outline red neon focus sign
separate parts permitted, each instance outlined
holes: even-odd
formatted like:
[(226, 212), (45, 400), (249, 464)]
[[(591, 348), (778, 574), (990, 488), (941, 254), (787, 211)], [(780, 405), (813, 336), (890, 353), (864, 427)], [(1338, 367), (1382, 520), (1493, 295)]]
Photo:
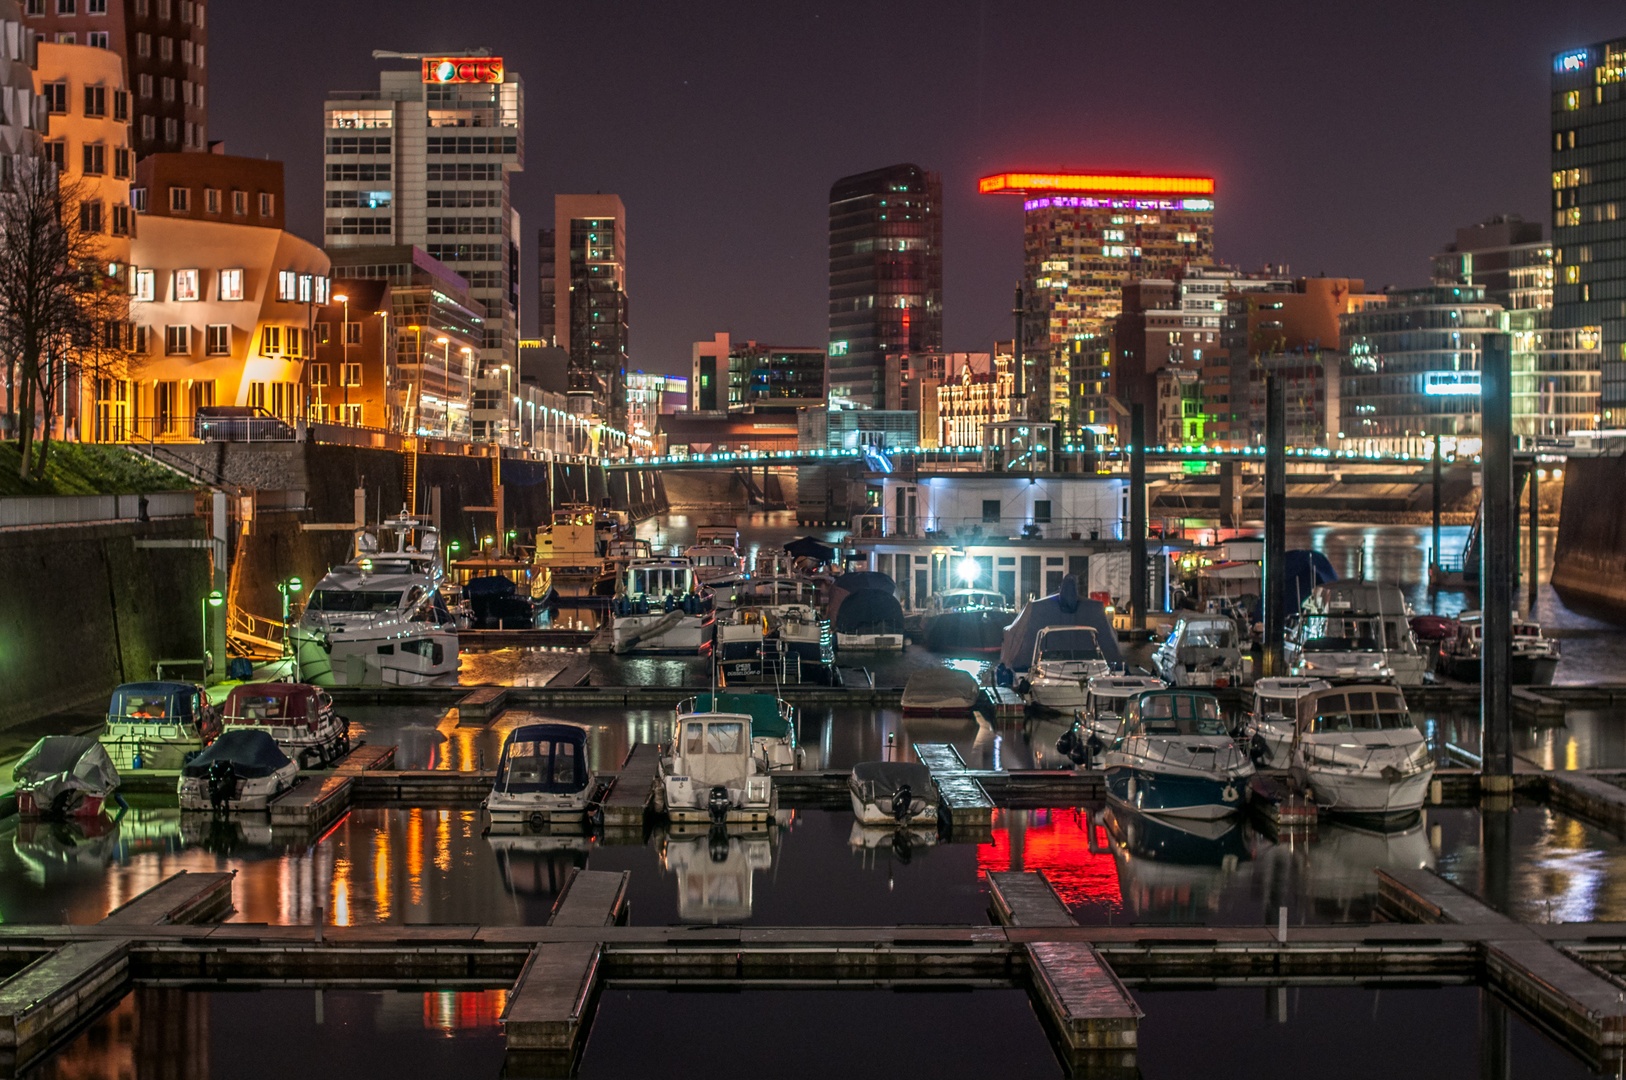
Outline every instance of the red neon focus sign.
[(443, 84), (474, 83), (500, 83), (504, 82), (503, 61), (501, 57), (460, 58), (455, 57), (423, 58), (422, 79), (424, 83)]
[(979, 193), (1089, 192), (1171, 194), (1214, 194), (1215, 186), (1213, 178), (1189, 176), (1182, 177), (1162, 176), (1087, 174), (1003, 173), (979, 179)]

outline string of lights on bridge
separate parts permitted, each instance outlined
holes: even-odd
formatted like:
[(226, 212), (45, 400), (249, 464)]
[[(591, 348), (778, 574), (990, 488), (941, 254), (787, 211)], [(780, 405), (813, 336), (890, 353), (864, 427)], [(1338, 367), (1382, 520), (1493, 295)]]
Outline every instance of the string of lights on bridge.
[[(876, 471), (890, 472), (892, 457), (937, 456), (947, 458), (980, 457), (988, 448), (979, 445), (948, 447), (877, 447), (723, 451), (703, 454), (693, 453), (607, 462), (610, 468), (633, 469), (712, 465), (735, 466), (751, 464), (813, 464), (865, 459)], [(1313, 447), (1287, 447), (1284, 454), (1289, 461), (1342, 461), (1356, 464), (1429, 463), (1432, 454), (1401, 452), (1374, 452)], [(1146, 447), (1147, 457), (1199, 461), (1266, 459), (1266, 447), (1233, 447), (1192, 445)], [(1118, 460), (1133, 454), (1133, 447), (1119, 446), (1102, 449), (1065, 444), (1060, 454), (1093, 454)], [(1460, 455), (1450, 450), (1442, 453), (1442, 462), (1479, 461), (1479, 455)]]

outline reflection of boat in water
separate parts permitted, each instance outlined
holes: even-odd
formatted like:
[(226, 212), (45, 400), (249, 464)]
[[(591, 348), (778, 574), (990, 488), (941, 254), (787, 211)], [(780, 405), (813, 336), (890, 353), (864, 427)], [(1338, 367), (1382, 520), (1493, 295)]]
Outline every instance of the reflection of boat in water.
[(119, 822), (104, 815), (92, 818), (73, 818), (61, 820), (19, 819), (13, 841), (14, 852), (26, 868), (28, 878), (33, 884), (43, 886), (58, 878), (77, 875), (98, 876), (117, 858)]
[(748, 830), (717, 826), (704, 830), (669, 832), (658, 843), (662, 868), (676, 873), (679, 918), (685, 921), (736, 922), (751, 917), (753, 904), (753, 874), (771, 868), (776, 828)]
[(939, 843), (939, 837), (936, 827), (919, 825), (906, 827), (867, 825), (860, 821), (855, 821), (849, 834), (848, 843), (850, 848), (866, 857), (866, 865), (872, 865), (877, 852), (889, 852), (899, 864), (908, 864), (918, 854), (922, 854)]
[(508, 834), (490, 833), (486, 839), (496, 857), (506, 892), (518, 896), (556, 897), (574, 869), (586, 869), (591, 839), (583, 832), (562, 826), (544, 833)]
[(1104, 811), (1104, 820), (1112, 837), (1120, 892), (1126, 909), (1137, 916), (1179, 921), (1204, 921), (1207, 911), (1217, 907), (1225, 882), (1249, 856), (1243, 824), (1237, 817), (1205, 820), (1147, 815), (1112, 805)]
[(272, 825), (268, 817), (225, 815), (188, 810), (182, 812), (178, 825), (180, 838), (187, 847), (200, 848), (218, 856), (242, 861), (278, 857), (289, 852), (308, 848), (314, 839), (312, 831), (302, 826)]
[(1319, 902), (1332, 902), (1344, 907), (1354, 904), (1369, 905), (1376, 898), (1377, 882), (1373, 868), (1435, 868), (1437, 859), (1429, 840), (1425, 813), (1419, 811), (1391, 823), (1391, 828), (1363, 828), (1343, 820), (1323, 821), (1318, 827), (1316, 840), (1304, 865), (1307, 891)]

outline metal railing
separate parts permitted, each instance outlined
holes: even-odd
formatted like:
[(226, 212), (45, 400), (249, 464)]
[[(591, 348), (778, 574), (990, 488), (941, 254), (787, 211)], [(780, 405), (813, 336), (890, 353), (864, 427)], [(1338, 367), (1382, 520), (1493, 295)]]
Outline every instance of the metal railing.
[(1121, 539), (1127, 532), (1127, 522), (1119, 518), (1079, 517), (1054, 517), (1047, 520), (1037, 520), (1033, 517), (1001, 516), (944, 517), (935, 515), (907, 515), (871, 513), (856, 516), (853, 520), (853, 537), (863, 539), (904, 538), (934, 539), (953, 543), (1011, 539), (1055, 540), (1090, 540)]
[(160, 518), (193, 517), (196, 513), (196, 497), (192, 491), (121, 495), (0, 498), (0, 529), (95, 522)]

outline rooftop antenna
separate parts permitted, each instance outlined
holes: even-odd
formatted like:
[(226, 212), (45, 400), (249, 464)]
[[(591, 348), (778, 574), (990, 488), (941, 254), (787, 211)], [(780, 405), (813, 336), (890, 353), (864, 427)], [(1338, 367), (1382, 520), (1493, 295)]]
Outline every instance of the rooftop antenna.
[[(445, 52), (404, 52), (385, 50), (373, 50), (371, 55), (375, 59), (399, 59), (418, 60), (436, 58), (449, 54)], [(489, 48), (453, 50), (452, 55), (471, 57), (488, 57), (492, 54)]]

